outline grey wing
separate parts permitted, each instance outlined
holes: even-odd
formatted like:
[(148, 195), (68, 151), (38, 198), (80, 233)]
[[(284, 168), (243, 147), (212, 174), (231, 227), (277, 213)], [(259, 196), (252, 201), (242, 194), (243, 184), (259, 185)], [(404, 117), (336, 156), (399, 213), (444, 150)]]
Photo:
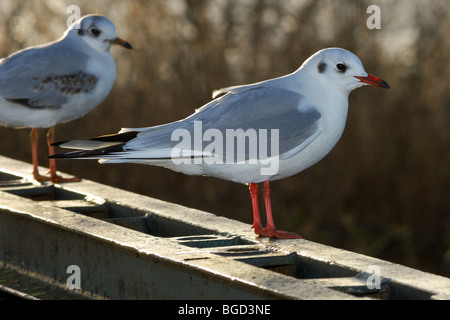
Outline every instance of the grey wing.
[[(186, 132), (191, 139), (199, 138), (194, 128), (200, 129), (202, 134), (211, 129), (222, 136), (224, 144), (228, 133), (234, 134), (236, 140), (235, 147), (237, 147), (239, 139), (247, 139), (245, 158), (249, 159), (253, 156), (249, 154), (251, 140), (248, 139), (256, 134), (257, 139), (262, 138), (266, 139), (266, 147), (270, 149), (274, 144), (272, 137), (276, 139), (279, 149), (278, 154), (283, 159), (290, 158), (311, 143), (319, 134), (317, 122), (321, 115), (317, 110), (310, 106), (304, 97), (297, 93), (277, 87), (254, 87), (237, 93), (229, 93), (212, 101), (184, 120), (156, 127), (150, 128), (146, 131), (140, 132), (137, 137), (126, 144), (124, 150), (146, 151), (147, 155), (151, 158), (152, 150), (160, 156), (156, 150), (169, 150), (178, 144), (180, 140), (172, 139), (172, 134), (178, 130)], [(211, 141), (204, 141), (203, 136), (200, 143), (196, 144), (202, 150), (194, 150), (197, 156)], [(226, 146), (221, 150), (215, 150), (217, 156), (226, 157)], [(259, 149), (256, 156), (260, 159), (261, 153)], [(268, 151), (267, 156), (274, 155)], [(279, 135), (272, 135), (273, 131)], [(262, 143), (258, 139), (258, 146)], [(192, 149), (195, 145), (192, 141)]]
[(1, 60), (0, 65), (0, 95), (6, 100), (24, 105), (31, 108), (58, 108), (66, 102), (69, 96), (84, 91), (86, 92), (92, 90), (98, 80), (95, 77), (82, 71), (86, 64), (87, 56), (79, 52), (68, 50), (58, 47), (47, 46), (49, 47), (37, 47), (24, 50)]
[[(217, 128), (226, 134), (226, 130), (235, 130), (235, 136), (239, 136), (236, 130), (241, 129), (248, 134), (246, 139), (256, 132), (258, 147), (258, 159), (260, 160), (264, 155), (259, 148), (265, 144), (267, 150), (278, 145), (278, 154), (282, 160), (291, 157), (302, 150), (317, 137), (318, 133), (317, 121), (321, 115), (302, 95), (292, 91), (278, 87), (267, 87), (263, 86), (246, 87), (242, 92), (243, 87), (239, 87), (237, 93), (230, 92), (223, 97), (216, 106), (205, 109), (204, 114), (200, 111), (196, 116), (197, 120), (201, 120), (205, 131), (209, 128)], [(245, 157), (250, 160), (252, 156), (248, 154), (251, 142), (247, 141)], [(243, 136), (241, 130), (239, 139)], [(265, 156), (271, 156), (270, 152)]]

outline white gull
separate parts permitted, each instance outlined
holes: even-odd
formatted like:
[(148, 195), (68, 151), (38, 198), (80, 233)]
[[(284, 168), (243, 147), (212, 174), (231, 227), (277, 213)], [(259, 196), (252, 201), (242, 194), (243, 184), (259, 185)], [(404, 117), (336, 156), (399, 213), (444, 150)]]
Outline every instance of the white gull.
[[(129, 129), (124, 129), (118, 134), (104, 136), (86, 140), (76, 140), (58, 143), (60, 147), (80, 150), (57, 155), (51, 158), (99, 159), (103, 163), (138, 163), (165, 167), (185, 174), (211, 176), (244, 184), (249, 184), (253, 209), (253, 227), (258, 235), (280, 238), (300, 238), (296, 233), (277, 230), (274, 224), (270, 202), (270, 182), (294, 175), (315, 164), (330, 152), (342, 135), (346, 122), (349, 94), (355, 89), (367, 85), (389, 88), (386, 82), (366, 72), (359, 58), (349, 51), (338, 48), (329, 48), (318, 52), (305, 61), (297, 71), (286, 76), (248, 85), (225, 88), (214, 93), (214, 99), (186, 119), (154, 127)], [(260, 220), (258, 204), (258, 185), (262, 181), (267, 218), (267, 227), (263, 228)]]
[(115, 43), (131, 50), (131, 44), (117, 37), (114, 24), (105, 16), (97, 15), (89, 15), (83, 17), (68, 28), (61, 39), (51, 43), (24, 49), (0, 60), (0, 124), (14, 128), (32, 128), (30, 138), (32, 147), (33, 173), (34, 178), (39, 181), (51, 180), (55, 182), (72, 181), (77, 181), (79, 178), (63, 179), (57, 175), (55, 161), (50, 159), (50, 177), (40, 175), (38, 171), (38, 128), (49, 128), (47, 137), (50, 154), (54, 154), (54, 149), (51, 145), (54, 141), (54, 128), (56, 124), (69, 122), (85, 115), (99, 105), (110, 93), (116, 77), (116, 69), (114, 60), (110, 53), (111, 46)]

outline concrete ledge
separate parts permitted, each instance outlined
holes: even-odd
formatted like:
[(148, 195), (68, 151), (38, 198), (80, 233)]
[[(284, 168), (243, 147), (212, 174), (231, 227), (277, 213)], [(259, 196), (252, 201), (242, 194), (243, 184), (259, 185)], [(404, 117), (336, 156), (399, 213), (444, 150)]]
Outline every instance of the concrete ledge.
[[(37, 185), (30, 181), (31, 165), (0, 156), (0, 268), (14, 272), (86, 298), (103, 299), (372, 299), (450, 299), (450, 279), (430, 274), (381, 260), (303, 240), (275, 240), (256, 237), (249, 225), (215, 215), (106, 186), (86, 180), (78, 183)], [(68, 291), (66, 283), (69, 275), (66, 268), (71, 265), (78, 265), (81, 271), (81, 290)], [(380, 269), (379, 286), (370, 290), (367, 284), (372, 275), (369, 271), (374, 266)], [(32, 297), (32, 293), (26, 292), (22, 295)]]

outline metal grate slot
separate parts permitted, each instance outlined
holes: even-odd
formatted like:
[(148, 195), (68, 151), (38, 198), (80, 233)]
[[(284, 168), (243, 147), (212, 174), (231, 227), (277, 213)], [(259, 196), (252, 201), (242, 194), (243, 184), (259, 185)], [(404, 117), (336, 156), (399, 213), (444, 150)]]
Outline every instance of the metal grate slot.
[(243, 239), (239, 237), (233, 236), (208, 235), (207, 235), (205, 236), (183, 237), (176, 239), (180, 244), (191, 247), (200, 248), (212, 248), (234, 246), (245, 245), (252, 244), (252, 242)]
[[(172, 219), (168, 217), (162, 217), (153, 213), (146, 212), (140, 220), (142, 224), (145, 224), (146, 233), (153, 236), (165, 238), (206, 235), (210, 234), (211, 230), (206, 229), (196, 225), (190, 224), (185, 221), (180, 221), (176, 219)], [(112, 221), (116, 223), (119, 221), (118, 220)]]
[(201, 248), (208, 252), (212, 253), (254, 266), (262, 268), (290, 276), (296, 277), (296, 267), (294, 257), (290, 254), (285, 254), (274, 252), (261, 245), (256, 241), (250, 241), (234, 236), (222, 236), (211, 235), (207, 236), (184, 237), (176, 239), (180, 244), (196, 248)]
[(319, 261), (300, 256), (290, 253), (287, 254), (271, 250), (255, 241), (250, 241), (234, 236), (206, 235), (208, 236), (200, 236), (173, 238), (179, 243), (191, 247), (204, 249), (209, 252), (262, 268), (300, 279), (332, 278), (345, 277), (352, 277), (357, 275), (357, 271), (344, 270), (339, 266), (334, 265), (332, 261)]
[(22, 197), (30, 199), (36, 201), (45, 201), (68, 200), (83, 200), (85, 196), (81, 194), (69, 191), (59, 188), (54, 185), (39, 185), (37, 186), (30, 183), (23, 185), (18, 185), (5, 187), (0, 190)]
[(30, 185), (31, 183), (22, 177), (16, 175), (10, 174), (3, 172), (0, 171), (0, 189), (6, 187), (15, 186), (19, 186)]
[(380, 283), (380, 287), (376, 288), (368, 287), (367, 282), (367, 274), (360, 274), (353, 277), (332, 278), (320, 279), (315, 279), (307, 280), (307, 282), (325, 287), (345, 293), (350, 294), (356, 297), (370, 297), (370, 298), (386, 300), (391, 298), (391, 293), (389, 283), (389, 279), (385, 279)]
[(299, 255), (295, 255), (296, 267), (296, 278), (307, 279), (334, 278), (345, 277), (352, 277), (357, 275), (358, 271), (348, 268), (343, 268), (335, 262), (331, 260), (319, 260)]
[(107, 207), (105, 203), (101, 203), (101, 204), (84, 200), (58, 200), (54, 201), (47, 201), (46, 204), (52, 206), (67, 210), (87, 216), (98, 219), (107, 219), (109, 215)]

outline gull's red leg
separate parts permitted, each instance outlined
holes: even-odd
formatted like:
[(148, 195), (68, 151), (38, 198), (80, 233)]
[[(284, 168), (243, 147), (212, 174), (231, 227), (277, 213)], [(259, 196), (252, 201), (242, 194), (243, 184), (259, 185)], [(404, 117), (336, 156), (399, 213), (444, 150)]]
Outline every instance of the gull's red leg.
[[(60, 183), (61, 182), (78, 182), (81, 180), (80, 179), (76, 177), (68, 178), (64, 178), (60, 176), (57, 175), (56, 164), (56, 163), (55, 159), (50, 159), (50, 170), (49, 172), (51, 181)], [(47, 137), (47, 142), (49, 151), (49, 155), (54, 155), (55, 153), (55, 148), (51, 145), (54, 143), (55, 129), (56, 128), (52, 127), (48, 130)]]
[(270, 197), (270, 183), (268, 180), (264, 182), (263, 189), (263, 194), (265, 203), (267, 219), (267, 225), (264, 231), (268, 236), (283, 239), (298, 239), (303, 238), (295, 233), (284, 231), (276, 230), (274, 223), (271, 206)]
[(264, 232), (260, 219), (259, 209), (258, 202), (258, 187), (256, 183), (250, 183), (249, 188), (251, 196), (252, 201), (253, 217), (253, 224), (252, 228), (255, 230), (255, 234), (262, 235), (262, 236), (266, 236), (268, 235)]
[(51, 180), (50, 179), (49, 177), (40, 175), (38, 169), (38, 132), (36, 128), (31, 129), (30, 138), (32, 155), (33, 171), (33, 175), (34, 179), (40, 182), (47, 181)]

